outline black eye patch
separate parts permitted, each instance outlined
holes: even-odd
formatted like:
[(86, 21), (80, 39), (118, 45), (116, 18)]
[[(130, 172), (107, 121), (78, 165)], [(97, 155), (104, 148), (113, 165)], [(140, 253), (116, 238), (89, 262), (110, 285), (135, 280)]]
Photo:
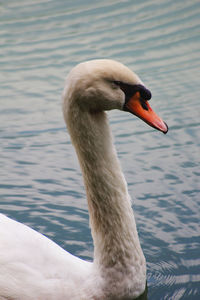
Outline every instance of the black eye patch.
[(137, 92), (140, 92), (141, 99), (146, 101), (151, 99), (151, 93), (147, 88), (140, 84), (136, 85), (133, 85), (129, 84), (119, 81), (114, 81), (114, 85), (115, 84), (120, 87), (120, 89), (124, 92), (125, 96), (126, 102), (130, 100), (129, 99)]

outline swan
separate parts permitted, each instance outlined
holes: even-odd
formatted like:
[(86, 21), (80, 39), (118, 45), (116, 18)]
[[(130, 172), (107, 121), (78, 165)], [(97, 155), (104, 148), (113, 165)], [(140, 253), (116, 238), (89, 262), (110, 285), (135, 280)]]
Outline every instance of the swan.
[(46, 237), (27, 226), (13, 220), (2, 214), (0, 216), (0, 299), (19, 300), (109, 300), (135, 299), (144, 292), (146, 284), (146, 264), (139, 240), (127, 185), (118, 160), (107, 118), (107, 111), (114, 109), (130, 112), (140, 118), (148, 124), (166, 134), (169, 128), (156, 114), (149, 105), (148, 101), (151, 97), (151, 93), (144, 85), (138, 76), (127, 67), (117, 61), (105, 59), (100, 59), (80, 63), (72, 69), (67, 78), (63, 94), (63, 115), (81, 166), (87, 198), (91, 229), (94, 245), (94, 257), (93, 262), (87, 262), (70, 254)]

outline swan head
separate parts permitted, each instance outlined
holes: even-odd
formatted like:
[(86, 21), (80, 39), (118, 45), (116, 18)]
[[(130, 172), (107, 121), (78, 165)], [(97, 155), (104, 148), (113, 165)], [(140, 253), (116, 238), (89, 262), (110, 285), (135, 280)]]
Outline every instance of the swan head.
[(78, 108), (83, 112), (87, 111), (92, 113), (114, 109), (117, 109), (130, 112), (138, 117), (151, 126), (165, 133), (168, 131), (168, 127), (166, 123), (153, 111), (148, 102), (151, 98), (151, 93), (145, 86), (138, 76), (127, 67), (121, 63), (113, 60), (105, 59), (99, 59), (84, 62), (79, 64), (72, 69), (67, 78), (63, 96), (63, 104), (64, 116), (66, 116), (69, 108), (74, 107)]

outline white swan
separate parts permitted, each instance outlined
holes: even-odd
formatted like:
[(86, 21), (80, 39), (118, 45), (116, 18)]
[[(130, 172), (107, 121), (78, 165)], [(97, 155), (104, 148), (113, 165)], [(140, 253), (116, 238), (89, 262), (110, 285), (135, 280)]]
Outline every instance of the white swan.
[(94, 263), (84, 261), (68, 253), (46, 237), (26, 226), (2, 215), (0, 217), (0, 299), (19, 300), (82, 300), (133, 299), (144, 292), (146, 281), (146, 267), (144, 255), (141, 249), (126, 183), (114, 148), (105, 110), (118, 109), (132, 112), (150, 125), (165, 133), (167, 132), (167, 126), (152, 110), (147, 102), (151, 97), (151, 93), (144, 86), (139, 77), (121, 63), (110, 60), (94, 60), (77, 65), (70, 73), (67, 79), (63, 97), (63, 107), (64, 117), (73, 143), (76, 149), (83, 175), (87, 196), (91, 227), (94, 244)]

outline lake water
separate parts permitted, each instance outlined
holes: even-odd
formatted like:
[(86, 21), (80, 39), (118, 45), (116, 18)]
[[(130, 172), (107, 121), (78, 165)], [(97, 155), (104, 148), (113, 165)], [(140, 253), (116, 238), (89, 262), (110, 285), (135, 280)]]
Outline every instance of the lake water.
[(0, 211), (13, 218), (28, 225), (49, 237), (70, 252), (85, 259), (92, 260), (93, 246), (88, 221), (88, 213), (81, 173), (74, 150), (64, 124), (61, 109), (61, 96), (66, 75), (75, 64), (93, 58), (112, 58), (122, 62), (138, 73), (153, 94), (151, 104), (157, 112), (169, 124), (169, 131), (167, 135), (159, 133), (131, 115), (117, 111), (109, 113), (111, 125), (115, 139), (115, 143), (128, 184), (133, 203), (141, 244), (147, 260), (148, 272), (148, 300), (175, 299), (200, 300), (200, 143), (200, 0), (182, 0), (118, 1), (114, 0), (84, 1), (13, 0), (1, 2), (0, 9)]

